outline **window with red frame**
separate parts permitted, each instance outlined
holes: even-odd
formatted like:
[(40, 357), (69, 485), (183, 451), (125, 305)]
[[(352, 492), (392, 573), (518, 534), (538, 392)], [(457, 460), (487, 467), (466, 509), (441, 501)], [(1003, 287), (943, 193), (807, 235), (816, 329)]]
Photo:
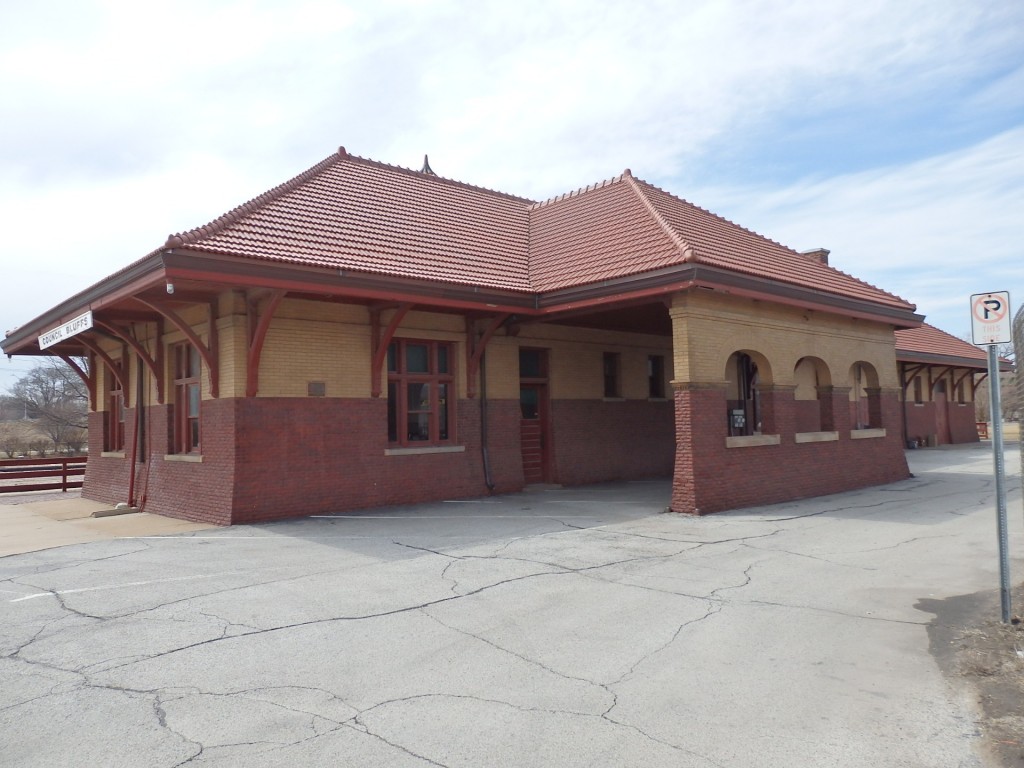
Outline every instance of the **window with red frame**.
[[(111, 452), (119, 452), (124, 451), (125, 443), (125, 414), (124, 395), (121, 384), (114, 372), (108, 370), (106, 378), (107, 402), (105, 425), (105, 441), (104, 450)], [(123, 370), (120, 360), (118, 362), (119, 370)]]
[(184, 343), (173, 346), (175, 404), (173, 437), (174, 437), (173, 449), (175, 453), (198, 453), (200, 449), (200, 408), (201, 400), (200, 377), (200, 357), (197, 349), (189, 343)]
[(452, 436), (453, 411), (450, 400), (454, 385), (452, 369), (453, 356), (451, 343), (402, 339), (393, 341), (388, 347), (388, 442), (394, 445), (414, 447), (447, 443)]

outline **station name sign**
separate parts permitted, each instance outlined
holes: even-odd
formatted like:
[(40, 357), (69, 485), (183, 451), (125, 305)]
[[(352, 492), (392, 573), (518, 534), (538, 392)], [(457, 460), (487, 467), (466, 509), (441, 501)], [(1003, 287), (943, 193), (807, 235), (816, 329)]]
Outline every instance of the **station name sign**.
[(80, 315), (65, 323), (42, 334), (38, 337), (39, 349), (45, 349), (77, 334), (93, 328), (93, 318), (91, 310)]

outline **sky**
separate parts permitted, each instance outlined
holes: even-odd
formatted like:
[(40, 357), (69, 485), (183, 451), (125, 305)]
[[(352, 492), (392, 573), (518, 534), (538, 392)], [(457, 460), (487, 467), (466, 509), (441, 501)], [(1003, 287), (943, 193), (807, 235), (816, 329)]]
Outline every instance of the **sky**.
[[(958, 336), (970, 333), (969, 295), (1008, 289), (1014, 311), (1024, 302), (1024, 4), (1015, 0), (777, 0), (688, 0), (460, 2), (399, 0), (147, 0), (0, 0), (0, 333), (15, 328), (163, 244), (169, 234), (197, 227), (313, 165), (343, 146), (352, 154), (418, 169), (425, 153), (440, 176), (541, 200), (618, 175), (627, 167), (636, 176), (794, 249), (829, 248), (831, 265), (913, 302), (930, 323)], [(0, 359), (0, 393), (31, 367), (32, 358)]]

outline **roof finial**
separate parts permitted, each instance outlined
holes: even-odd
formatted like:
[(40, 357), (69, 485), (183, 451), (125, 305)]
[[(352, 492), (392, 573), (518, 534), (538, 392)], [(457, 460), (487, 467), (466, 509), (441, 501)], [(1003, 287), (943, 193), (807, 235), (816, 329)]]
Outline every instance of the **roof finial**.
[(423, 166), (420, 172), (425, 174), (432, 175), (437, 175), (432, 169), (429, 164), (428, 157), (426, 153), (424, 156)]

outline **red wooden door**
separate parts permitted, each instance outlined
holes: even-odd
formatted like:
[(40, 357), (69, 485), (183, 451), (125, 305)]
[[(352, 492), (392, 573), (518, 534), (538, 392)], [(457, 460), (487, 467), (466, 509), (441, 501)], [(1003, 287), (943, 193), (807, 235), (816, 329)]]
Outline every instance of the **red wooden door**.
[(546, 386), (541, 384), (532, 384), (522, 383), (520, 390), (521, 420), (520, 424), (522, 460), (523, 464), (524, 481), (527, 485), (547, 482), (549, 478), (546, 425), (547, 409)]
[(944, 387), (940, 387), (935, 393), (934, 398), (934, 402), (936, 419), (937, 443), (943, 445), (951, 443), (951, 437), (949, 423), (949, 412), (948, 399)]

